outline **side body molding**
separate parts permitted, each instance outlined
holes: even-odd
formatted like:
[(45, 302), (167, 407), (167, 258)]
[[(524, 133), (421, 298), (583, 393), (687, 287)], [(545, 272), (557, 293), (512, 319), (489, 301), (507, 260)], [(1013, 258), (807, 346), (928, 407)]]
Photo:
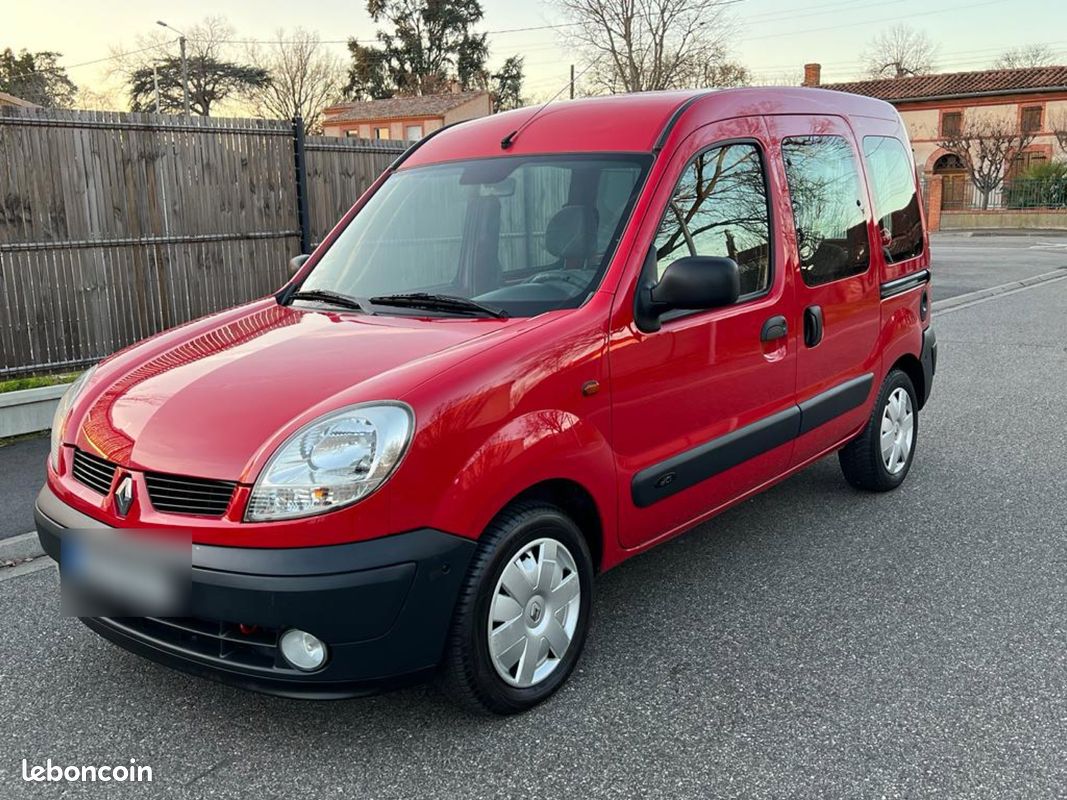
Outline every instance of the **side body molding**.
[(798, 404), (686, 451), (636, 473), (631, 484), (632, 500), (637, 507), (646, 507), (761, 454), (780, 446), (861, 405), (868, 399), (875, 375), (867, 373), (836, 386)]

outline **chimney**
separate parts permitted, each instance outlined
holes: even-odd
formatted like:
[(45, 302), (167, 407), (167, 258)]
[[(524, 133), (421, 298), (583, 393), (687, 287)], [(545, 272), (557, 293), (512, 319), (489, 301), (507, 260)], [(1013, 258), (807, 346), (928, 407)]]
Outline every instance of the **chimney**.
[(821, 77), (821, 64), (817, 63), (809, 63), (804, 65), (804, 76), (802, 86), (809, 87), (816, 87), (820, 85)]

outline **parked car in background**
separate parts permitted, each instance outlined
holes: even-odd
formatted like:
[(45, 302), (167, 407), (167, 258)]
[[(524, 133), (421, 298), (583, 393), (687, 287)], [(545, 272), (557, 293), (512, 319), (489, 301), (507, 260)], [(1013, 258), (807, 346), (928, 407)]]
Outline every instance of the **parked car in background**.
[[(112, 611), (84, 618), (90, 628), (125, 648), (178, 668), (282, 695), (338, 698), (432, 675), (465, 706), (503, 714), (522, 711), (550, 696), (571, 675), (588, 633), (595, 575), (678, 534), (835, 451), (849, 484), (880, 492), (900, 486), (915, 458), (919, 415), (931, 391), (937, 351), (930, 316), (928, 247), (908, 140), (896, 111), (882, 101), (813, 89), (741, 89), (615, 96), (520, 110), (446, 128), (413, 147), (375, 182), (278, 294), (190, 323), (119, 352), (81, 377), (57, 412), (46, 485), (37, 500), (37, 525), (44, 548)], [(92, 529), (136, 529), (130, 543), (178, 529), (192, 541), (189, 585), (147, 557), (101, 581), (85, 564), (123, 557), (123, 546), (94, 550)], [(151, 583), (124, 580), (147, 569)], [(150, 589), (172, 580), (174, 593)]]

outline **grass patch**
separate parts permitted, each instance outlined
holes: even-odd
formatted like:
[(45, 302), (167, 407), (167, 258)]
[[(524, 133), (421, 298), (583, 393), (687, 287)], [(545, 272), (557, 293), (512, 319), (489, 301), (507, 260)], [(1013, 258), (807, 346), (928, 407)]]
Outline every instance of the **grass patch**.
[(25, 390), (73, 382), (80, 373), (66, 373), (57, 375), (35, 376), (0, 380), (0, 393)]

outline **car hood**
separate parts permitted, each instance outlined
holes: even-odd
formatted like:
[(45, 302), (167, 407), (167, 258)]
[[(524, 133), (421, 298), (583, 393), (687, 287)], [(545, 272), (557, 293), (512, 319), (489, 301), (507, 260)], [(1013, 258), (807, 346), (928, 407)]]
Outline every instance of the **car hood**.
[(380, 317), (327, 312), (280, 306), (270, 299), (168, 332), (133, 347), (101, 364), (78, 404), (67, 431), (68, 442), (128, 468), (246, 482), (257, 458), (298, 423), (337, 407), (369, 400), (401, 399), (402, 394), (430, 377), (452, 361), (445, 356), (483, 339), (505, 336), (519, 321), (481, 319)]

